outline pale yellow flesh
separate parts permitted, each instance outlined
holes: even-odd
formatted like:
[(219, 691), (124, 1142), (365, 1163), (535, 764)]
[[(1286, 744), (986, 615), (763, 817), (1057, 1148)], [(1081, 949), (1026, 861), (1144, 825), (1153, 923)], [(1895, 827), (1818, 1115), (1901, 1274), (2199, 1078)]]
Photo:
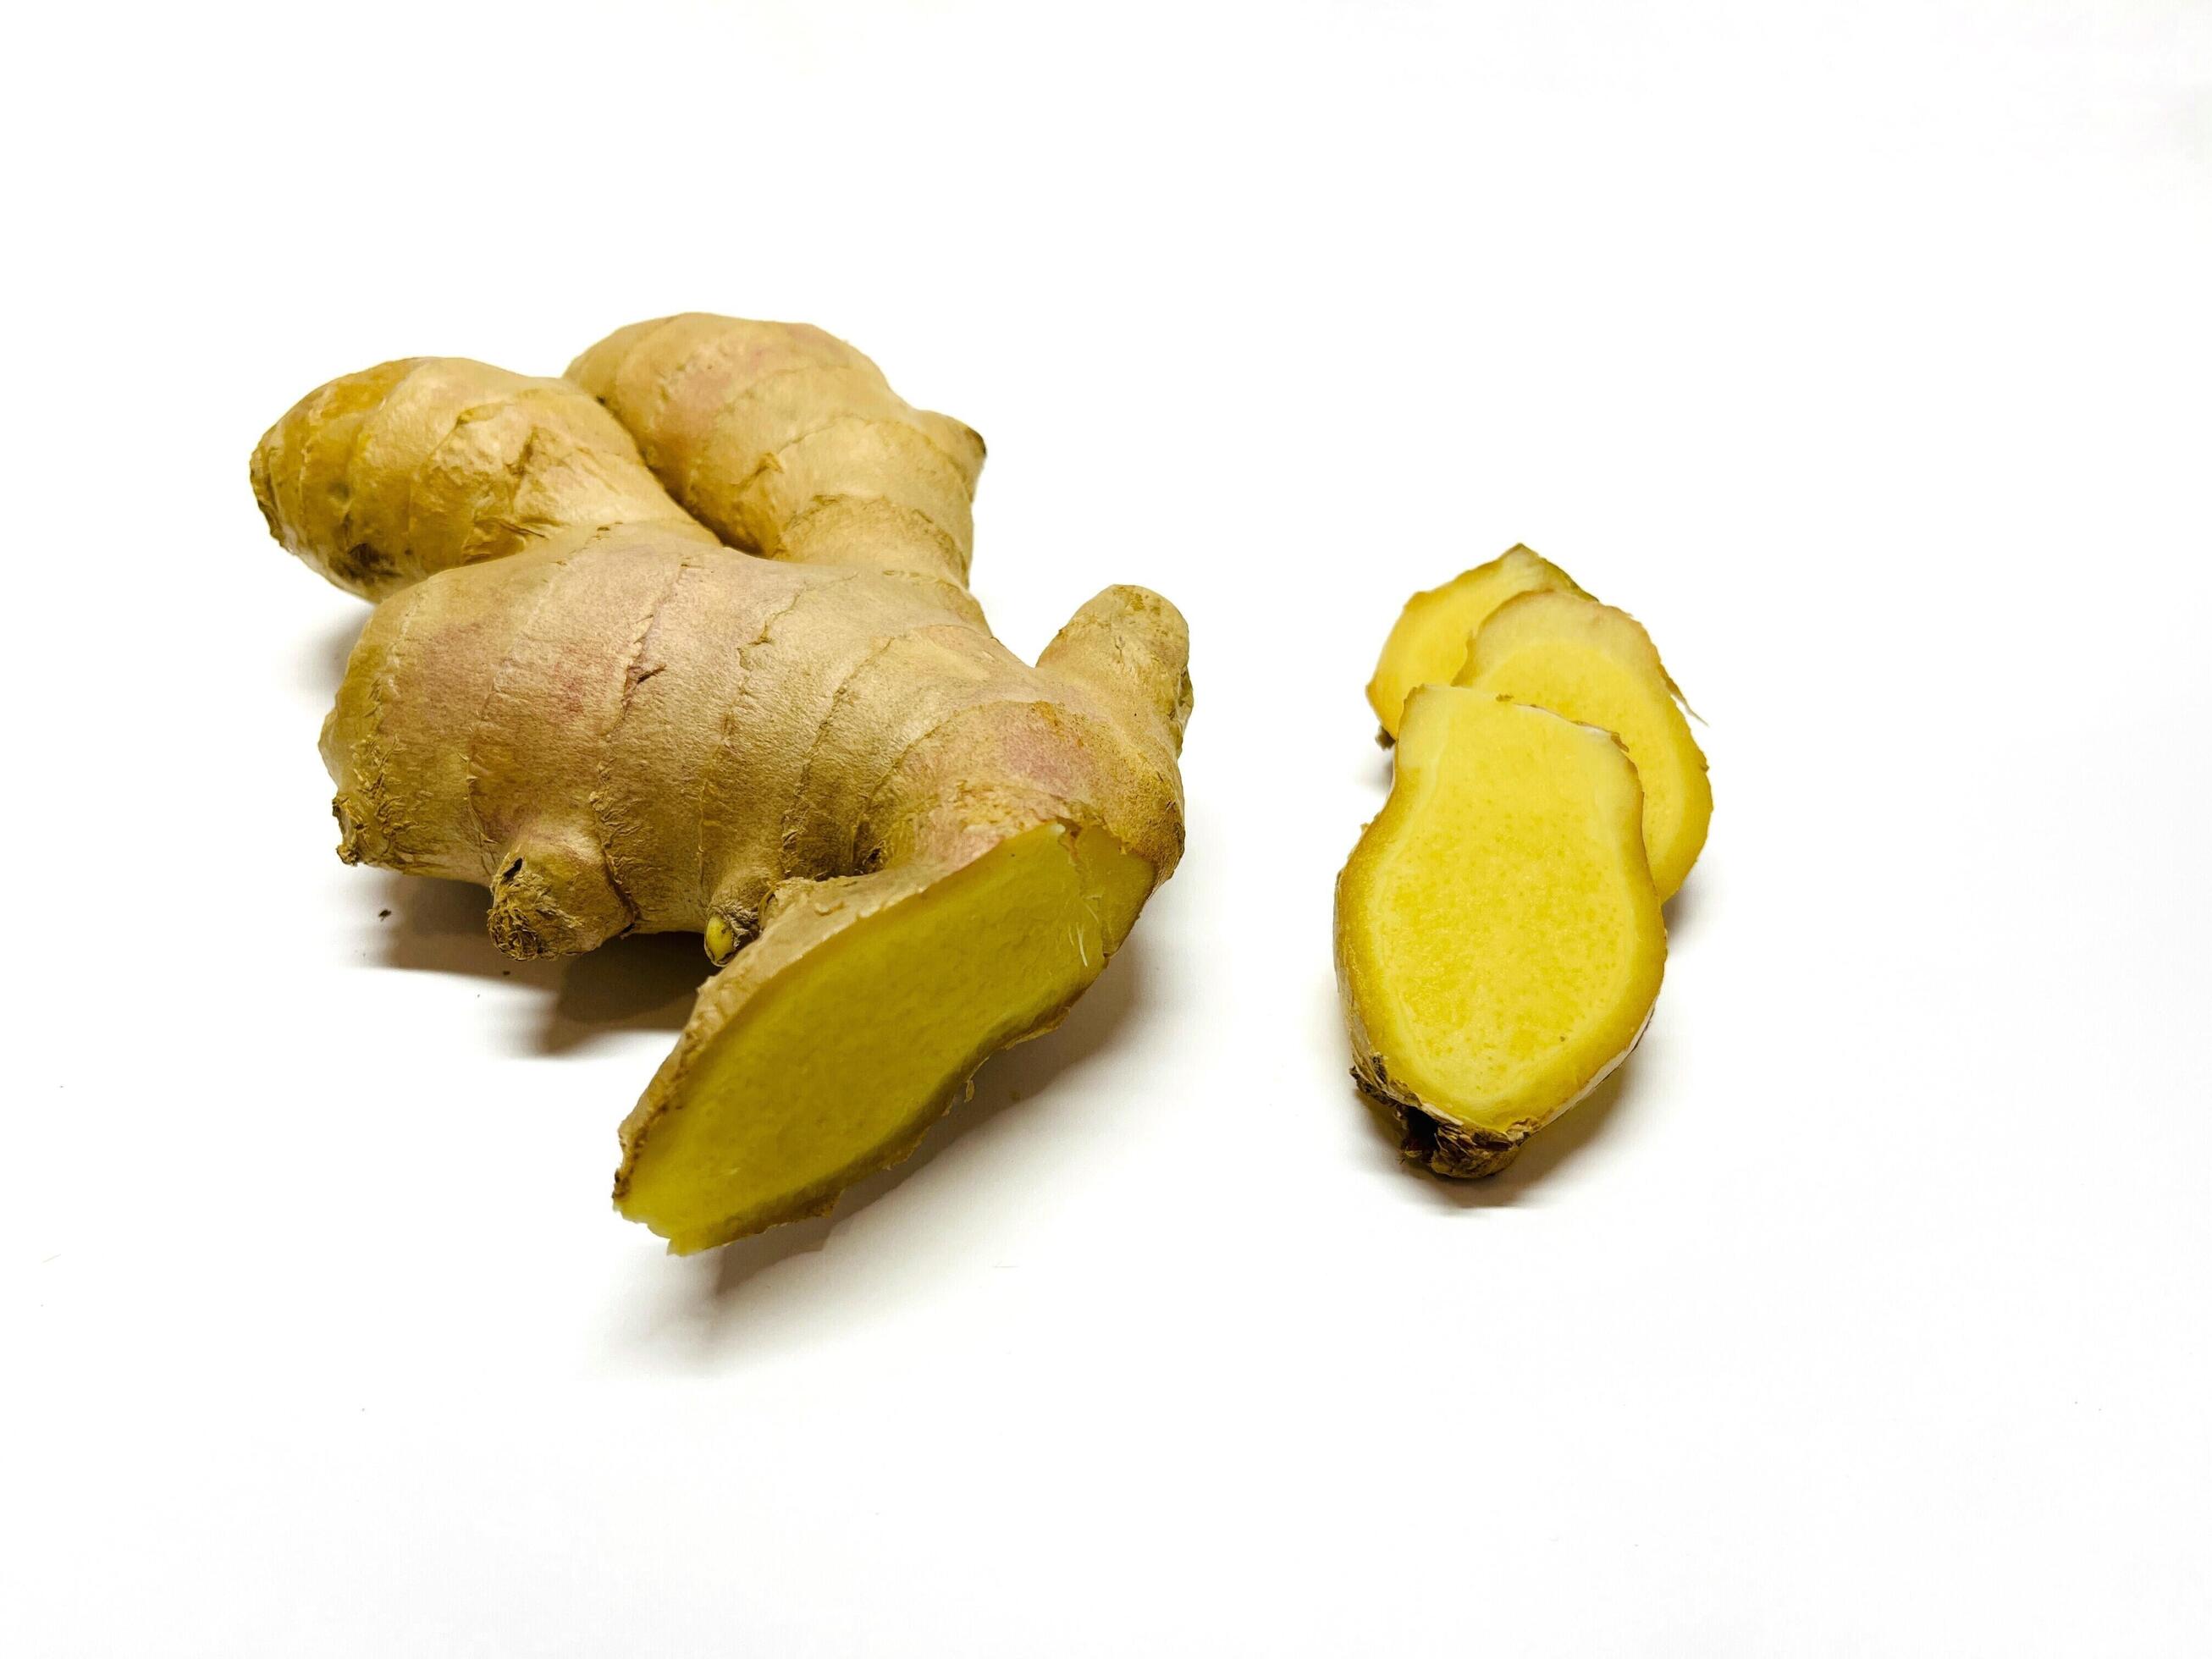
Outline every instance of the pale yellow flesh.
[(1643, 835), (1655, 884), (1662, 901), (1676, 893), (1703, 848), (1713, 808), (1707, 766), (1656, 648), (1644, 629), (1628, 614), (1577, 594), (1532, 591), (1512, 599), (1495, 610), (1478, 631), (1456, 684), (1543, 708), (1615, 734), (1637, 769), (1644, 794)]
[(1397, 737), (1406, 699), (1414, 687), (1426, 684), (1449, 684), (1466, 663), (1470, 636), (1496, 608), (1520, 593), (1540, 590), (1578, 593), (1582, 591), (1566, 574), (1526, 547), (1518, 544), (1498, 558), (1409, 599), (1387, 640), (1366, 694), (1386, 735)]
[[(708, 988), (694, 1021), (720, 1021), (705, 1040), (688, 1036), (629, 1130), (632, 1149), (617, 1191), (618, 1209), (666, 1237), (678, 1254), (702, 1249), (823, 1208), (850, 1182), (903, 1158), (989, 1054), (1048, 1025), (1093, 981), (1151, 887), (1152, 870), (1103, 836), (1048, 823), (1007, 840), (965, 866), (828, 932), (725, 1012)], [(776, 921), (728, 972), (738, 974), (751, 952), (775, 950)]]
[[(1362, 1084), (1400, 1114), (1412, 1150), (1419, 1117), (1463, 1130), (1505, 1153), (1587, 1092), (1635, 1044), (1658, 993), (1666, 951), (1663, 921), (1640, 841), (1641, 799), (1634, 768), (1608, 735), (1475, 690), (1430, 686), (1413, 694), (1401, 734), (1393, 796), (1358, 845), (1338, 884), (1337, 950), (1346, 1013)], [(1448, 1173), (1486, 1173), (1486, 1169), (1435, 1165)]]

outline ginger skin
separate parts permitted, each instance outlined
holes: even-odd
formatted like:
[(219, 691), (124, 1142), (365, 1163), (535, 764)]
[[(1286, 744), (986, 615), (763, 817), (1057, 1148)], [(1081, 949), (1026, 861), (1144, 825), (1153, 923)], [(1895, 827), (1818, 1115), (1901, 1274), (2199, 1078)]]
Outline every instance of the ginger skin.
[[(903, 1154), (989, 1050), (1048, 1026), (1091, 981), (1182, 853), (1181, 738), (1190, 702), (1183, 619), (1146, 589), (1111, 586), (1082, 607), (1031, 667), (996, 641), (965, 586), (982, 441), (960, 422), (904, 404), (866, 357), (817, 329), (692, 314), (624, 328), (582, 355), (562, 380), (532, 380), (458, 360), (413, 360), (342, 378), (301, 400), (254, 452), (254, 491), (277, 539), (336, 584), (378, 599), (322, 735), (345, 860), (486, 884), (494, 940), (516, 957), (572, 954), (628, 932), (701, 931), (719, 963), (670, 1066), (628, 1126), (618, 1199), (680, 1249), (702, 1248), (822, 1207), (847, 1183)], [(1033, 951), (1018, 981), (988, 965), (933, 974), (920, 950), (959, 958), (963, 930), (989, 923), (1000, 959)], [(872, 1018), (912, 1022), (912, 1041), (870, 1048), (843, 1028)], [(764, 1102), (745, 1094), (763, 1065), (788, 1072)]]

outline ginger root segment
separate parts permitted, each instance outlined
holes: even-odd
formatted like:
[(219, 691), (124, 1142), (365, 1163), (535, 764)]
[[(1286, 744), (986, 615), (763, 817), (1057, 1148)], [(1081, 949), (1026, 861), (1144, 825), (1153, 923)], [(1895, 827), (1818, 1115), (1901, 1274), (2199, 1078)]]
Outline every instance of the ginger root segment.
[(365, 629), (322, 736), (347, 860), (489, 885), (494, 939), (517, 957), (569, 955), (629, 932), (710, 931), (709, 952), (725, 958), (759, 930), (771, 895), (786, 882), (852, 876), (906, 863), (941, 868), (1038, 822), (1093, 823), (1164, 878), (1179, 858), (1183, 829), (1176, 756), (1188, 690), (1181, 616), (1144, 589), (1111, 588), (1085, 606), (1033, 669), (990, 636), (970, 596), (948, 582), (890, 573), (781, 563), (701, 546), (657, 527), (613, 526), (430, 579), (384, 603)]
[(617, 331), (551, 382), (452, 359), (409, 360), (340, 379), (301, 401), (254, 452), (253, 488), (277, 539), (335, 583), (381, 600), (356, 647), (322, 738), (345, 860), (484, 884), (495, 942), (516, 957), (563, 956), (632, 931), (698, 930), (717, 966), (678, 1050), (625, 1130), (620, 1206), (691, 1249), (823, 1207), (844, 1184), (903, 1155), (990, 1051), (1047, 1028), (1094, 976), (1183, 848), (1180, 744), (1190, 707), (1187, 628), (1172, 605), (1140, 587), (1111, 586), (1085, 604), (1030, 666), (995, 641), (965, 585), (981, 440), (961, 422), (906, 405), (866, 358), (817, 329), (690, 314)]
[(1358, 1084), (1399, 1125), (1403, 1156), (1443, 1176), (1479, 1176), (1506, 1168), (1530, 1136), (1584, 1097), (1632, 1050), (1646, 1024), (1662, 979), (1667, 939), (1642, 840), (1642, 799), (1635, 768), (1607, 733), (1474, 690), (1425, 685), (1407, 699), (1391, 797), (1361, 838), (1337, 884), (1335, 938), (1340, 987)]
[(623, 1128), (623, 1159), (615, 1188), (617, 1207), (688, 1254), (827, 1209), (846, 1186), (908, 1155), (929, 1123), (969, 1092), (974, 1070), (994, 1051), (1049, 1028), (1098, 974), (1152, 886), (1152, 871), (1092, 828), (1050, 822), (1016, 834), (942, 874), (915, 866), (803, 887), (776, 900), (760, 938), (705, 988), (682, 1039)]
[(580, 356), (566, 376), (599, 399), (637, 439), (646, 463), (673, 496), (731, 546), (771, 558), (915, 572), (966, 583), (972, 550), (971, 500), (986, 451), (980, 435), (951, 417), (915, 409), (896, 396), (874, 363), (840, 339), (811, 327), (690, 313), (624, 327)]
[(1425, 684), (1449, 684), (1467, 661), (1470, 637), (1493, 610), (1517, 594), (1539, 589), (1582, 594), (1571, 576), (1525, 546), (1517, 544), (1499, 557), (1408, 599), (1387, 639), (1367, 690), (1368, 699), (1382, 726), (1385, 743), (1398, 738), (1403, 706), (1413, 688)]
[(1704, 846), (1713, 805), (1706, 759), (1694, 739), (1675, 689), (1647, 632), (1629, 614), (1578, 594), (1531, 590), (1504, 602), (1479, 628), (1456, 684), (1543, 708), (1614, 734), (1635, 766), (1643, 793), (1643, 835), (1654, 882), (1662, 902), (1677, 892)]
[(568, 380), (526, 377), (468, 359), (420, 358), (396, 361), (331, 381), (296, 404), (258, 442), (250, 462), (252, 488), (273, 537), (338, 587), (378, 600), (438, 571), (504, 556), (570, 526), (652, 523), (705, 546), (714, 538), (671, 500), (646, 469), (629, 434), (592, 397)]

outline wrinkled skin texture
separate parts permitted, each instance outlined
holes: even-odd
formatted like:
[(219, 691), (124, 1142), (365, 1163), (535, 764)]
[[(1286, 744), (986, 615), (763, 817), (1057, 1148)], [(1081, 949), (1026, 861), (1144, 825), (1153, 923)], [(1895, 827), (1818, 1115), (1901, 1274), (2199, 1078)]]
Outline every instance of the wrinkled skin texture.
[[(533, 380), (459, 359), (409, 359), (344, 377), (313, 392), (270, 430), (252, 458), (254, 493), (276, 539), (335, 584), (378, 601), (322, 734), (345, 860), (486, 884), (494, 940), (516, 957), (571, 954), (631, 931), (702, 930), (717, 961), (758, 950), (804, 891), (896, 872), (900, 892), (921, 892), (1010, 837), (1046, 823), (1109, 839), (1141, 877), (1133, 902), (1112, 900), (1107, 949), (1181, 856), (1183, 815), (1177, 759), (1190, 702), (1186, 627), (1171, 605), (1141, 588), (1110, 587), (1084, 605), (1031, 667), (997, 642), (965, 586), (982, 441), (961, 422), (906, 405), (866, 357), (818, 329), (691, 314), (624, 328), (583, 354), (562, 380)], [(703, 995), (684, 1045), (697, 1052), (746, 1006), (729, 993)], [(666, 1088), (625, 1132), (628, 1171), (658, 1115), (690, 1104)], [(804, 973), (807, 952), (787, 944), (762, 956)], [(917, 1099), (945, 1097), (959, 1079), (916, 1080)], [(1097, 973), (1087, 950), (1066, 996)], [(746, 1230), (788, 1217), (750, 1208)]]

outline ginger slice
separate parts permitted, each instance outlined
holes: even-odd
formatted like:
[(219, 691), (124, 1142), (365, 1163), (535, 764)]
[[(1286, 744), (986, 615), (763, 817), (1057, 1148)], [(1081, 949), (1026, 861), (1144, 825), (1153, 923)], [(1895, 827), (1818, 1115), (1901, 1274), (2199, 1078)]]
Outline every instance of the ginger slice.
[(666, 1238), (673, 1254), (707, 1249), (780, 1223), (828, 1212), (843, 1188), (909, 1155), (929, 1125), (967, 1093), (971, 1075), (991, 1053), (1049, 1029), (1097, 975), (1151, 890), (1154, 872), (1103, 831), (1050, 822), (1015, 835), (948, 873), (903, 866), (868, 876), (802, 885), (772, 907), (761, 935), (703, 989), (682, 1039), (623, 1128), (624, 1158), (614, 1188), (617, 1210)]
[(1403, 706), (1411, 690), (1422, 684), (1450, 684), (1467, 660), (1470, 636), (1498, 606), (1522, 592), (1550, 590), (1580, 595), (1583, 591), (1563, 571), (1523, 545), (1516, 545), (1499, 557), (1409, 599), (1389, 635), (1367, 690), (1367, 696), (1389, 739), (1398, 736)]
[(1390, 799), (1364, 834), (1338, 881), (1335, 928), (1339, 984), (1359, 1085), (1398, 1121), (1404, 1157), (1443, 1175), (1474, 1177), (1504, 1169), (1531, 1135), (1589, 1093), (1635, 1046), (1659, 992), (1666, 951), (1665, 926), (1642, 845), (1642, 794), (1634, 767), (1610, 735), (1547, 712), (1469, 689), (1427, 685), (1407, 700)]
[(1626, 613), (1577, 593), (1533, 591), (1511, 598), (1496, 609), (1477, 631), (1456, 684), (1539, 707), (1615, 734), (1636, 767), (1643, 792), (1643, 835), (1654, 883), (1663, 902), (1679, 890), (1703, 847), (1713, 808), (1706, 760), (1692, 735), (1675, 689), (1647, 631)]

